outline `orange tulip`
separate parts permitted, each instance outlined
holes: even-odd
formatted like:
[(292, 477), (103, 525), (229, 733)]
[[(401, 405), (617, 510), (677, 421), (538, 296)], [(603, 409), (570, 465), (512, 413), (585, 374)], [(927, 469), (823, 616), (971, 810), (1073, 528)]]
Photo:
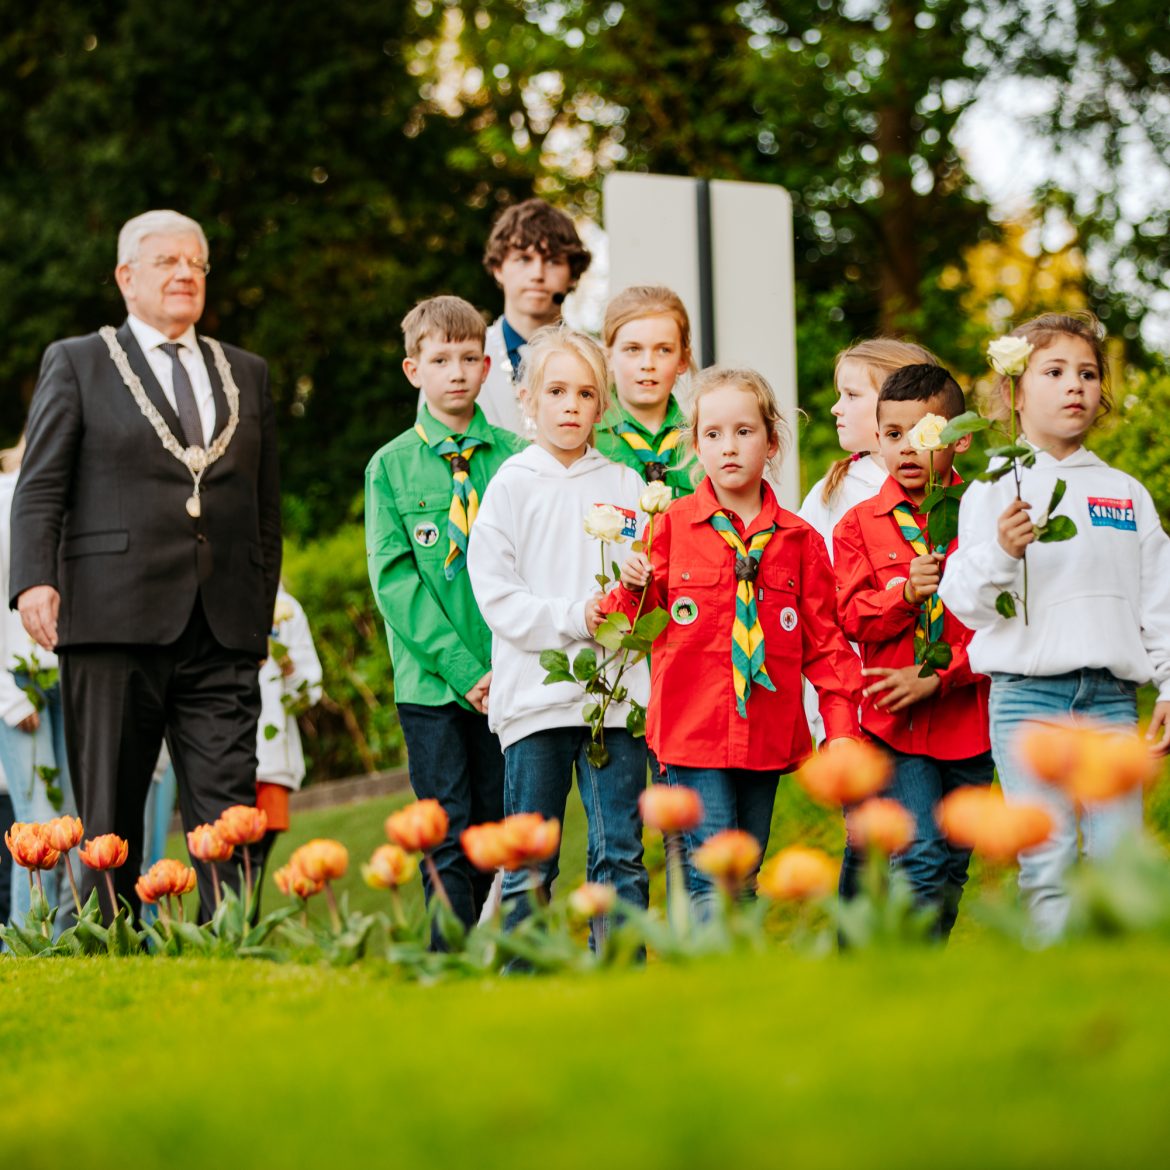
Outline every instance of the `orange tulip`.
[(417, 858), (394, 844), (383, 844), (375, 850), (368, 865), (362, 865), (362, 875), (367, 885), (376, 889), (396, 889), (410, 881), (418, 872)]
[(446, 838), (449, 827), (448, 815), (439, 802), (433, 798), (417, 801), (390, 815), (385, 822), (385, 831), (391, 842), (408, 851), (415, 852), (429, 852), (441, 845)]
[(509, 840), (502, 824), (491, 822), (471, 826), (460, 835), (460, 842), (465, 854), (474, 866), (482, 871), (488, 872), (501, 868), (507, 868), (512, 856)]
[(735, 829), (722, 831), (711, 836), (696, 849), (692, 859), (695, 867), (706, 873), (726, 888), (737, 889), (756, 871), (762, 851), (759, 843), (749, 832)]
[(847, 819), (847, 827), (850, 840), (858, 844), (867, 846), (887, 856), (903, 852), (916, 838), (916, 828), (913, 816), (898, 802), (890, 799), (873, 798), (850, 810)]
[(510, 870), (532, 867), (554, 856), (559, 850), (561, 833), (560, 822), (556, 819), (546, 819), (535, 813), (524, 813), (508, 817), (502, 822), (501, 827), (508, 856), (503, 867)]
[(87, 841), (78, 854), (84, 864), (91, 869), (102, 871), (120, 867), (126, 862), (128, 854), (128, 842), (115, 834), (109, 832)]
[(233, 847), (256, 843), (264, 837), (268, 829), (267, 815), (264, 811), (251, 806), (237, 805), (225, 809), (214, 824), (214, 828), (222, 840)]
[(880, 793), (888, 784), (891, 774), (890, 758), (883, 752), (864, 741), (844, 739), (836, 741), (810, 758), (797, 774), (798, 782), (813, 799), (828, 806), (844, 806), (854, 804)]
[(47, 826), (34, 823), (14, 822), (5, 834), (5, 842), (16, 863), (22, 867), (31, 870), (51, 870), (57, 865), (61, 853), (53, 847), (46, 831)]
[(339, 879), (347, 873), (349, 856), (347, 849), (340, 842), (330, 839), (313, 839), (296, 850), (289, 863), (313, 883), (322, 883)]
[(658, 783), (643, 790), (639, 798), (639, 810), (646, 825), (664, 834), (685, 832), (696, 827), (702, 822), (704, 811), (700, 795), (691, 788)]
[(137, 894), (144, 903), (154, 904), (164, 897), (173, 896), (181, 896), (196, 888), (196, 874), (194, 869), (175, 859), (162, 859), (151, 866), (147, 873), (138, 878), (135, 888)]
[(612, 912), (617, 902), (617, 892), (614, 886), (604, 883), (594, 883), (588, 882), (581, 885), (569, 895), (568, 904), (571, 911), (580, 918), (592, 918), (606, 915)]
[(1114, 799), (1152, 782), (1160, 772), (1160, 761), (1150, 753), (1148, 744), (1134, 731), (1101, 724), (1088, 724), (1063, 721), (1058, 723), (1029, 725), (1019, 733), (1017, 747), (1024, 762), (1039, 778), (1059, 788), (1071, 798), (1083, 804)]
[(321, 892), (324, 888), (324, 882), (318, 882), (311, 879), (290, 861), (287, 865), (276, 870), (273, 876), (274, 881), (281, 893), (287, 896), (295, 896), (304, 900)]
[(53, 819), (44, 826), (51, 847), (61, 853), (65, 853), (76, 847), (81, 842), (83, 835), (83, 828), (80, 818), (65, 815)]
[(1020, 853), (1036, 847), (1048, 839), (1054, 826), (1053, 819), (1046, 809), (1036, 804), (1006, 803), (999, 790), (981, 786), (956, 789), (940, 801), (936, 811), (936, 819), (945, 836), (954, 844), (971, 849), (992, 860), (1010, 863)]
[(235, 848), (222, 838), (214, 824), (203, 824), (187, 833), (187, 843), (189, 852), (192, 858), (206, 862), (224, 862), (230, 860)]
[(823, 897), (837, 888), (839, 868), (827, 854), (820, 850), (799, 846), (792, 846), (778, 852), (761, 870), (758, 881), (759, 891), (774, 900), (801, 901)]

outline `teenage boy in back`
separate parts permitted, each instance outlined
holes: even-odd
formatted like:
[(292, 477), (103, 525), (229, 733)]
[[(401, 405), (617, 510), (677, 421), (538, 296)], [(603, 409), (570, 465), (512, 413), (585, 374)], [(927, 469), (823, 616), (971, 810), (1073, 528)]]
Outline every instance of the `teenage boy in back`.
[[(468, 928), (476, 923), (493, 879), (473, 868), (462, 853), (458, 837), (469, 825), (502, 819), (504, 762), (498, 739), (488, 728), (491, 635), (477, 608), (466, 570), (467, 543), (484, 489), (503, 461), (527, 445), (513, 433), (490, 425), (476, 402), (490, 365), (484, 353), (485, 325), (477, 310), (460, 298), (442, 295), (420, 303), (403, 320), (406, 377), (424, 396), (415, 425), (384, 446), (370, 461), (365, 476), (365, 523), (369, 575), (377, 605), (387, 624), (398, 713), (407, 748), (410, 783), (417, 797), (438, 799), (450, 818), (449, 836), (433, 857), (456, 914)], [(428, 904), (433, 892), (424, 870), (424, 887)], [(436, 925), (431, 945), (442, 946)]]
[(492, 364), (479, 402), (489, 422), (522, 435), (526, 433), (515, 390), (523, 347), (539, 328), (559, 322), (563, 301), (589, 267), (592, 256), (582, 243), (571, 218), (543, 200), (534, 198), (508, 208), (498, 217), (485, 248), (484, 265), (501, 288), (504, 298), (504, 312), (487, 330), (485, 349)]
[[(989, 679), (971, 672), (966, 650), (972, 633), (942, 608), (936, 597), (947, 554), (954, 552), (957, 540), (943, 548), (930, 546), (926, 518), (920, 511), (932, 477), (941, 486), (959, 482), (952, 469), (954, 456), (971, 444), (968, 436), (949, 446), (926, 451), (944, 422), (965, 410), (963, 392), (945, 368), (923, 364), (904, 367), (891, 374), (881, 388), (877, 408), (879, 450), (890, 474), (877, 495), (848, 511), (832, 533), (839, 616), (845, 635), (858, 644), (867, 680), (861, 712), (862, 729), (894, 758), (894, 776), (889, 794), (914, 814), (918, 838), (894, 863), (904, 871), (920, 903), (938, 908), (937, 934), (946, 939), (954, 923), (967, 874), (969, 852), (948, 844), (934, 820), (934, 807), (941, 798), (959, 786), (991, 783), (993, 770), (988, 727)], [(952, 648), (951, 665), (923, 677), (915, 652), (917, 642), (943, 640)]]

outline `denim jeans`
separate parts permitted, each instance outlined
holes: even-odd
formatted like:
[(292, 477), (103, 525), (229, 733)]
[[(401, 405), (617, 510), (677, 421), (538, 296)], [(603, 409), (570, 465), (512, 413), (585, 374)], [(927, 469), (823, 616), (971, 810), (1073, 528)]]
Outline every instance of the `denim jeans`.
[[(643, 861), (642, 824), (637, 802), (647, 780), (647, 752), (645, 740), (618, 729), (606, 728), (605, 743), (611, 758), (602, 769), (588, 762), (589, 728), (582, 726), (541, 730), (521, 739), (504, 749), (506, 772), (504, 805), (506, 815), (534, 812), (563, 821), (574, 770), (587, 821), (587, 880), (614, 885), (621, 900), (642, 910), (648, 906), (649, 880)], [(507, 910), (507, 926), (514, 927), (530, 913), (527, 892), (533, 881), (527, 871), (505, 873), (502, 894)], [(551, 897), (553, 884), (559, 871), (559, 852), (538, 867), (540, 885), (546, 898)], [(595, 948), (602, 941), (592, 936)]]
[[(37, 732), (29, 733), (0, 722), (0, 764), (4, 768), (13, 807), (14, 820), (22, 822), (45, 822), (59, 815), (78, 815), (70, 780), (64, 736), (60, 690), (56, 685), (47, 690)], [(57, 923), (58, 930), (74, 917), (74, 908), (63, 859), (54, 870), (41, 872), (47, 902), (60, 908)], [(17, 867), (12, 876), (11, 895), (11, 920), (23, 922), (31, 904), (28, 872)], [(49, 801), (45, 782), (33, 773), (34, 765), (59, 768), (56, 783), (62, 791), (64, 802), (60, 810), (54, 809)], [(79, 863), (75, 851), (71, 857), (75, 877), (80, 880)]]
[[(1077, 807), (1057, 789), (1037, 779), (1021, 760), (1014, 739), (1024, 724), (1072, 716), (1133, 727), (1136, 723), (1136, 685), (1098, 669), (1086, 669), (1055, 676), (1026, 676), (999, 672), (991, 674), (990, 715), (992, 749), (1006, 800), (1039, 803), (1047, 808), (1056, 822), (1053, 834), (1046, 843), (1019, 856), (1019, 886), (1040, 937), (1049, 941), (1061, 935), (1068, 917), (1068, 899), (1063, 877), (1078, 857)], [(1092, 858), (1107, 857), (1123, 837), (1140, 832), (1142, 825), (1142, 795), (1140, 789), (1120, 799), (1086, 806), (1079, 817), (1085, 855)]]
[(968, 874), (970, 850), (949, 844), (935, 820), (935, 807), (941, 799), (960, 787), (989, 785), (993, 779), (994, 765), (990, 751), (963, 760), (944, 760), (898, 752), (883, 743), (881, 747), (892, 756), (894, 764), (893, 778), (887, 794), (914, 815), (916, 838), (906, 851), (892, 859), (891, 867), (905, 873), (919, 905), (937, 907), (939, 915), (934, 933), (945, 940), (953, 927)]
[[(398, 712), (407, 750), (410, 784), (418, 799), (436, 799), (448, 814), (450, 825), (446, 840), (431, 855), (456, 915), (469, 930), (476, 922), (495, 875), (478, 871), (467, 859), (460, 844), (461, 833), (470, 826), (503, 818), (504, 761), (497, 736), (489, 730), (486, 716), (455, 703), (433, 706), (398, 703)], [(429, 875), (423, 868), (424, 892), (429, 906), (433, 892)], [(445, 949), (436, 921), (432, 934), (432, 948)]]
[[(667, 764), (667, 781), (672, 786), (685, 786), (697, 791), (703, 803), (704, 819), (696, 829), (683, 835), (685, 869), (690, 896), (701, 916), (707, 915), (716, 898), (716, 887), (708, 876), (694, 867), (692, 860), (695, 850), (712, 835), (728, 829), (740, 829), (748, 832), (760, 843), (762, 856), (767, 847), (780, 772), (742, 769), (702, 768)], [(746, 884), (750, 896), (754, 897), (755, 872)]]

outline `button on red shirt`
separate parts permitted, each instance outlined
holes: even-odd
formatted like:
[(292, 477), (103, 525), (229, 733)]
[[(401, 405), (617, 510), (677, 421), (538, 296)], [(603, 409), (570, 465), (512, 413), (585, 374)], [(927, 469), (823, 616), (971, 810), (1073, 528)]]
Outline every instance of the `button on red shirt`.
[[(892, 510), (901, 503), (909, 503), (901, 486), (891, 475), (876, 496), (855, 506), (840, 520), (832, 535), (840, 621), (847, 636), (858, 644), (865, 667), (903, 668), (914, 664), (914, 631), (922, 613), (921, 605), (907, 602), (903, 593), (911, 560), (917, 555), (903, 535)], [(862, 700), (862, 727), (898, 751), (946, 760), (967, 759), (989, 750), (988, 711), (989, 679), (971, 671), (966, 651), (972, 632), (946, 611), (942, 635), (953, 649), (952, 665), (939, 673), (940, 689), (932, 696), (894, 714), (874, 706), (881, 693)], [(915, 521), (924, 528), (924, 518), (916, 512)], [(947, 550), (953, 553), (957, 540)]]
[[(778, 527), (763, 552), (756, 581), (758, 610), (765, 639), (765, 666), (776, 692), (754, 683), (747, 700), (747, 719), (738, 714), (732, 676), (731, 641), (736, 602), (735, 553), (708, 521), (720, 506), (707, 479), (692, 496), (679, 499), (655, 519), (651, 555), (653, 573), (643, 611), (662, 605), (671, 621), (653, 648), (651, 696), (647, 714), (647, 741), (661, 762), (687, 766), (790, 771), (812, 750), (801, 697), (802, 673), (817, 688), (829, 738), (857, 735), (861, 679), (859, 661), (840, 630), (836, 618), (832, 570), (822, 538), (809, 524), (779, 506), (769, 485), (763, 485), (762, 509), (745, 531), (737, 517), (731, 517), (744, 541), (774, 523)], [(620, 586), (603, 600), (602, 611), (635, 614), (639, 596)]]

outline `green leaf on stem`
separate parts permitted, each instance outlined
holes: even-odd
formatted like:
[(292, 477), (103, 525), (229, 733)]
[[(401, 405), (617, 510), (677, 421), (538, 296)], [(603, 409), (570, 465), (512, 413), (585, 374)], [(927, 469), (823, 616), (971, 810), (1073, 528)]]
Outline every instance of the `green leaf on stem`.
[(994, 468), (990, 468), (976, 476), (975, 479), (981, 482), (995, 483), (1013, 471), (1013, 462), (1009, 459), (1008, 461)]
[(1037, 452), (1034, 448), (1028, 447), (1025, 453), (1019, 456), (1019, 461), (1022, 467), (1031, 467), (1035, 464), (1037, 456)]
[(540, 665), (547, 671), (558, 671), (566, 673), (570, 673), (570, 663), (567, 655), (564, 651), (553, 649), (541, 651), (539, 658)]
[(634, 632), (652, 643), (669, 625), (670, 618), (667, 610), (661, 607), (657, 607), (640, 615), (634, 626)]
[(939, 440), (942, 445), (948, 446), (956, 442), (961, 438), (984, 430), (992, 425), (992, 420), (985, 418), (974, 411), (968, 411), (952, 418), (940, 433)]
[(1050, 517), (1055, 511), (1065, 494), (1067, 486), (1065, 480), (1057, 478), (1047, 509), (1047, 512)]
[(947, 548), (958, 534), (959, 512), (959, 500), (946, 494), (929, 513), (927, 519), (927, 528), (931, 548)]
[(630, 619), (623, 613), (614, 613), (606, 616), (594, 635), (594, 640), (607, 649), (615, 651), (621, 649), (623, 639), (630, 630), (631, 626)]
[(589, 703), (582, 710), (582, 719), (588, 725), (592, 726), (600, 716), (601, 710), (600, 704), (594, 703)]
[(611, 561), (611, 568), (614, 581), (620, 580), (620, 568), (616, 561)]
[(597, 658), (596, 651), (591, 648), (585, 648), (578, 652), (573, 661), (572, 672), (579, 681), (587, 681), (597, 674)]
[(953, 652), (951, 646), (945, 642), (940, 640), (926, 643), (925, 649), (922, 661), (922, 668), (919, 672), (919, 677), (929, 677), (950, 666), (953, 658)]
[(1024, 456), (1030, 453), (1032, 449), (1024, 444), (1017, 443), (1004, 445), (988, 449), (985, 453), (988, 458), (1002, 458), (1010, 460)]
[(633, 702), (627, 716), (626, 725), (627, 730), (633, 737), (644, 737), (646, 729), (646, 709), (639, 704)]
[(997, 597), (995, 603), (995, 607), (998, 614), (1002, 617), (1009, 620), (1015, 618), (1017, 614), (1016, 604), (1014, 595), (1008, 591), (1003, 591)]
[(592, 766), (599, 768), (605, 767), (608, 763), (610, 757), (608, 751), (603, 744), (592, 740), (587, 747), (586, 751), (587, 759)]
[(632, 651), (639, 655), (644, 655), (650, 652), (651, 646), (651, 641), (634, 633), (623, 636), (620, 643), (622, 648)]
[(611, 579), (603, 573), (599, 573), (594, 575), (597, 582), (601, 590), (604, 591), (610, 582)]
[(1075, 523), (1069, 516), (1050, 516), (1047, 522), (1038, 530), (1036, 538), (1039, 543), (1051, 543), (1067, 541), (1077, 535), (1077, 527)]

